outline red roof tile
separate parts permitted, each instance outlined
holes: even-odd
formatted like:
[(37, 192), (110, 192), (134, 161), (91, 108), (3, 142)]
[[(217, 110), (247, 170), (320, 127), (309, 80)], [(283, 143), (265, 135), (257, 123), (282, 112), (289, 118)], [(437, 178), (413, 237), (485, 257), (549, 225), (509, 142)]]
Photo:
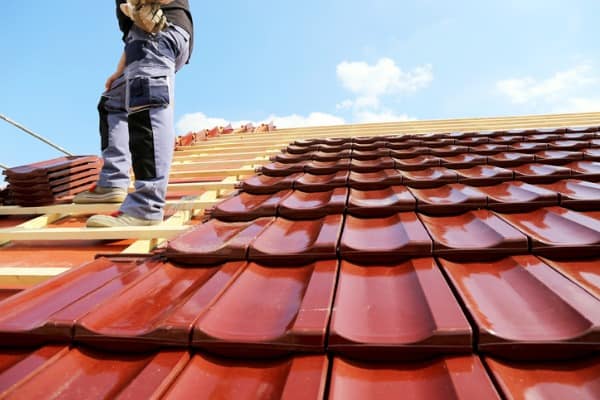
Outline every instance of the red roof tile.
[[(203, 216), (204, 222), (175, 237), (152, 258), (102, 258), (0, 302), (0, 340), (13, 348), (0, 350), (0, 398), (52, 396), (81, 398), (81, 394), (128, 398), (205, 396), (218, 397), (363, 398), (367, 397), (444, 398), (450, 393), (459, 398), (520, 398), (549, 384), (565, 398), (581, 397), (593, 392), (598, 359), (576, 360), (600, 349), (600, 281), (598, 275), (600, 236), (598, 128), (529, 128), (508, 130), (296, 140), (254, 176), (240, 183), (237, 190)], [(41, 243), (17, 242), (2, 248), (0, 264), (57, 262), (32, 253)], [(89, 243), (80, 255), (65, 255), (65, 266), (110, 247), (122, 251), (129, 242)], [(83, 226), (81, 217), (58, 222), (63, 226)], [(60, 341), (69, 347), (21, 348)], [(74, 242), (66, 242), (43, 250), (69, 248)], [(0, 221), (8, 227), (23, 221)], [(476, 354), (483, 354), (486, 369)]]
[(342, 261), (330, 329), (328, 348), (338, 354), (369, 359), (403, 360), (430, 355), (459, 352), (470, 353), (472, 345), (471, 328), (446, 283), (433, 258), (419, 258), (394, 265), (360, 265)]
[(508, 257), (500, 261), (484, 263), (479, 262), (459, 263), (440, 259), (441, 264), (469, 311), (478, 329), (478, 349), (483, 352), (500, 356), (521, 359), (554, 359), (581, 356), (600, 349), (600, 301), (535, 257), (528, 255)]
[(492, 373), (500, 388), (508, 399), (542, 398), (555, 399), (571, 399), (590, 400), (597, 399), (600, 395), (600, 389), (598, 385), (598, 378), (600, 374), (600, 359), (594, 358), (587, 360), (564, 362), (559, 364), (537, 363), (522, 364), (486, 358), (486, 362), (489, 366)]
[(474, 356), (464, 356), (460, 357), (449, 357), (418, 363), (404, 363), (372, 364), (356, 362), (336, 357), (333, 362), (329, 400), (348, 400), (374, 398), (398, 398), (414, 400), (423, 399), (437, 399), (446, 398), (450, 395), (457, 399), (500, 399), (480, 360)]
[(347, 214), (343, 233), (339, 244), (341, 258), (351, 261), (371, 263), (392, 262), (412, 257), (430, 256), (432, 246), (430, 238), (425, 228), (414, 212), (401, 212), (388, 217), (378, 218), (358, 218)]

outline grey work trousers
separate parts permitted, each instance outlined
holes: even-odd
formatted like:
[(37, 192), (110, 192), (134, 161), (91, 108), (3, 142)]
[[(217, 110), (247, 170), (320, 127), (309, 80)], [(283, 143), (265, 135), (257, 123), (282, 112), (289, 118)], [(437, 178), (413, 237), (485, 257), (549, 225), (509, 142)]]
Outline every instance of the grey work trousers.
[(189, 34), (179, 26), (170, 25), (166, 30), (154, 35), (145, 32), (135, 26), (130, 30), (125, 42), (126, 67), (123, 74), (113, 82), (109, 90), (103, 93), (99, 104), (101, 145), (104, 162), (98, 183), (102, 187), (113, 187), (127, 189), (130, 184), (130, 170), (132, 166), (135, 177), (135, 191), (129, 193), (122, 205), (120, 211), (138, 218), (153, 220), (162, 220), (169, 174), (173, 154), (175, 133), (174, 120), (174, 94), (175, 74), (189, 59)]

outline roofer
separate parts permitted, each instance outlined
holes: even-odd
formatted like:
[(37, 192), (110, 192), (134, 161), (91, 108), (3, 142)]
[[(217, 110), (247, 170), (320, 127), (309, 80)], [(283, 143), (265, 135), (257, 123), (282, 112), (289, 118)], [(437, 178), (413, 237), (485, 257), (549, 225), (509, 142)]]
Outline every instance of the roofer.
[[(174, 122), (174, 91), (175, 73), (190, 60), (193, 38), (193, 24), (188, 0), (116, 0), (117, 15), (125, 46), (116, 71), (107, 80), (99, 104), (101, 146), (104, 163), (99, 179), (95, 187), (76, 196), (74, 203), (92, 203), (123, 202), (118, 213), (111, 215), (94, 215), (87, 220), (87, 227), (106, 227), (152, 225), (162, 222), (170, 167), (172, 160), (175, 135)], [(135, 176), (135, 190), (128, 194), (131, 166)]]

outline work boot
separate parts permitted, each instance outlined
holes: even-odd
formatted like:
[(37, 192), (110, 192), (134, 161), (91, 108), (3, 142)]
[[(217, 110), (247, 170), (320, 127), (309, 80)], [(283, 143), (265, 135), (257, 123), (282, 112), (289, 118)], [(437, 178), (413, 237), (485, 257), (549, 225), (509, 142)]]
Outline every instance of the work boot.
[(89, 227), (117, 227), (140, 226), (151, 226), (160, 224), (162, 220), (151, 220), (139, 218), (120, 212), (118, 212), (112, 215), (94, 215), (87, 219), (86, 226)]
[(122, 203), (127, 195), (127, 191), (123, 189), (119, 188), (109, 188), (105, 187), (95, 186), (88, 190), (77, 194), (73, 199), (73, 203), (80, 204), (105, 203)]

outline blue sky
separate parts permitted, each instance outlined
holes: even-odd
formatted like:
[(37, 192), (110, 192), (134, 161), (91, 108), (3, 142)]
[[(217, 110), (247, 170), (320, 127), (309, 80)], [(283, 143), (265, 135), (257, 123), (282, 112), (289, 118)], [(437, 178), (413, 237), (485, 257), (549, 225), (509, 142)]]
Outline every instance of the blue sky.
[[(226, 122), (274, 120), (279, 127), (306, 125), (412, 119), (430, 119), (600, 110), (600, 62), (597, 21), (600, 7), (598, 0), (528, 0), (476, 1), (306, 0), (298, 3), (267, 0), (210, 2), (190, 0), (196, 25), (196, 42), (192, 62), (177, 75), (176, 111), (178, 134), (191, 129), (208, 128)], [(2, 92), (0, 111), (76, 154), (99, 154), (96, 105), (106, 77), (114, 71), (122, 46), (112, 1), (68, 0), (30, 4), (16, 0), (3, 0), (3, 12), (1, 52)], [(55, 157), (60, 154), (0, 120), (0, 163), (12, 166)]]

